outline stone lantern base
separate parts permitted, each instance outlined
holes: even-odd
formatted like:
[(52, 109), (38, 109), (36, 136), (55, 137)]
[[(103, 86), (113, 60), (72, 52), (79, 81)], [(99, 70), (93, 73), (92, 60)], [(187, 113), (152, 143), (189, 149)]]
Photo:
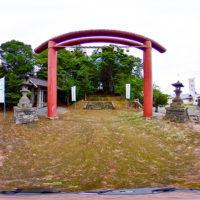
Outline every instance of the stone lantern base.
[(166, 114), (164, 118), (164, 119), (169, 120), (172, 122), (176, 122), (183, 123), (189, 120), (188, 109), (189, 108), (179, 108), (167, 107), (166, 110)]
[(36, 114), (36, 109), (35, 107), (25, 108), (21, 108), (17, 106), (14, 107), (14, 111), (13, 120), (14, 120), (16, 124), (24, 124), (34, 121), (38, 121), (37, 112)]

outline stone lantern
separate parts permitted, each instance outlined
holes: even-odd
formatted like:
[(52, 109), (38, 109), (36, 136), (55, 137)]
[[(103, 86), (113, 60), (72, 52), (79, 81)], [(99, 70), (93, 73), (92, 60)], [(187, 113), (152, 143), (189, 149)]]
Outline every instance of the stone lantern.
[(180, 94), (182, 93), (181, 88), (182, 87), (184, 87), (184, 85), (178, 81), (178, 82), (171, 85), (175, 87), (174, 93), (175, 91), (176, 97), (174, 98), (180, 99)]
[(23, 81), (21, 85), (22, 85), (22, 90), (20, 91), (22, 94), (21, 100), (20, 98), (18, 105), (17, 103), (17, 105), (18, 107), (23, 108), (28, 108), (32, 107), (32, 103), (31, 105), (29, 98), (27, 96), (28, 91), (29, 93), (28, 86), (30, 85), (27, 81)]
[(21, 124), (28, 123), (33, 121), (37, 121), (38, 119), (36, 109), (35, 107), (32, 107), (32, 105), (28, 97), (27, 96), (28, 91), (29, 93), (28, 87), (30, 84), (26, 81), (25, 81), (21, 84), (22, 86), (22, 90), (20, 91), (22, 94), (22, 96), (17, 105), (17, 106), (14, 107), (14, 112), (13, 119), (16, 123), (17, 124)]
[(189, 119), (188, 110), (185, 106), (184, 107), (183, 101), (180, 96), (181, 92), (181, 87), (184, 87), (184, 85), (178, 81), (179, 82), (177, 82), (171, 85), (175, 87), (175, 89), (174, 91), (176, 95), (169, 107), (166, 108), (166, 114), (164, 118), (165, 119), (169, 120), (173, 122), (185, 122)]

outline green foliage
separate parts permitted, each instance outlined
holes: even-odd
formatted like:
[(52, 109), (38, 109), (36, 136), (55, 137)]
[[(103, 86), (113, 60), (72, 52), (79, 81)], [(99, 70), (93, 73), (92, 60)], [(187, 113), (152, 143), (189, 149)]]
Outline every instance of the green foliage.
[(159, 88), (158, 86), (154, 86), (153, 93), (153, 105), (156, 109), (156, 113), (158, 111), (158, 107), (161, 106), (167, 105), (168, 99), (168, 95), (162, 93)]
[(21, 88), (20, 83), (24, 80), (25, 76), (27, 73), (31, 73), (33, 72), (33, 68), (34, 62), (32, 50), (30, 45), (27, 45), (22, 42), (21, 42), (13, 40), (8, 42), (1, 44), (0, 49), (0, 56), (1, 62), (0, 73), (0, 77), (6, 76), (6, 103), (11, 105), (16, 104), (21, 96), (20, 90)]
[(43, 52), (39, 54), (35, 54), (34, 56), (35, 64), (38, 68), (39, 70), (37, 73), (37, 77), (42, 79), (47, 80), (48, 74), (47, 76), (48, 72), (47, 74), (48, 68), (48, 51), (47, 50), (43, 51)]
[(9, 72), (6, 76), (6, 80), (5, 78), (6, 84), (6, 89), (5, 93), (6, 92), (5, 96), (6, 98), (6, 104), (10, 105), (15, 104), (17, 104), (21, 96), (20, 89), (21, 89), (20, 84), (23, 81), (19, 79), (18, 75), (14, 74), (13, 72)]
[[(136, 57), (125, 54), (122, 49), (118, 49), (116, 53), (113, 52), (113, 45), (107, 48), (103, 48), (102, 54), (98, 54), (96, 49), (91, 56), (84, 55), (81, 49), (75, 49), (74, 54), (64, 49), (58, 51), (58, 71), (57, 75), (58, 79), (58, 85), (63, 89), (61, 90), (66, 91), (66, 95), (65, 99), (69, 98), (71, 87), (76, 84), (77, 88), (77, 99), (86, 98), (88, 94), (94, 93), (102, 82), (103, 88), (103, 92), (118, 95), (125, 96), (125, 83), (131, 83), (131, 94), (132, 98), (138, 98), (142, 101), (143, 82), (142, 75), (142, 64), (141, 59)], [(35, 62), (39, 69), (38, 73), (38, 77), (45, 79), (47, 78), (47, 51), (40, 54), (35, 56)]]
[[(110, 48), (103, 48), (103, 50), (102, 54), (98, 54), (97, 51), (94, 51), (92, 57), (94, 63), (98, 68), (100, 72), (100, 82), (102, 82), (103, 86), (104, 92), (113, 94), (118, 95), (125, 96), (125, 84), (134, 82), (135, 79), (142, 79), (142, 66), (141, 59), (133, 56), (130, 56), (124, 53), (123, 50), (118, 48), (118, 52), (113, 52), (113, 46), (108, 47)], [(143, 90), (137, 91), (134, 89), (131, 91), (134, 92), (133, 97), (137, 96), (137, 98), (140, 98), (136, 95), (138, 94)], [(138, 90), (142, 87), (137, 87)], [(139, 83), (141, 82), (140, 80)]]
[[(103, 48), (102, 54), (98, 54), (96, 49), (91, 56), (85, 55), (80, 48), (75, 49), (74, 54), (64, 49), (57, 51), (57, 82), (59, 87), (65, 92), (60, 96), (65, 102), (69, 103), (69, 99), (71, 94), (71, 87), (75, 85), (77, 86), (77, 99), (87, 98), (87, 95), (92, 94), (97, 90), (101, 84), (103, 87), (103, 92), (120, 96), (125, 97), (125, 83), (131, 83), (131, 99), (135, 99), (138, 98), (142, 103), (143, 97), (143, 89), (142, 66), (141, 59), (136, 57), (125, 54), (123, 50), (118, 48), (118, 52), (113, 52), (113, 45)], [(6, 75), (6, 99), (8, 103), (16, 104), (21, 96), (19, 84), (23, 81), (26, 74), (33, 72), (33, 65), (38, 69), (37, 76), (39, 78), (47, 80), (48, 72), (48, 51), (46, 50), (42, 53), (33, 55), (32, 50), (30, 46), (18, 41), (12, 40), (1, 45), (0, 51), (0, 55), (2, 66), (0, 66), (0, 75), (1, 77)]]
[(143, 78), (137, 77), (133, 78), (131, 80), (131, 99), (139, 99), (140, 103), (143, 103)]
[(77, 77), (76, 81), (77, 83), (77, 87), (81, 88), (79, 93), (80, 97), (85, 96), (85, 101), (86, 99), (86, 95), (89, 94), (94, 93), (95, 87), (92, 83), (94, 80), (95, 74), (93, 69), (95, 69), (92, 63), (88, 58), (84, 57), (81, 57), (77, 59), (77, 60), (80, 65), (79, 71), (78, 69), (77, 72)]
[[(57, 78), (58, 86), (60, 86), (65, 93), (65, 101), (70, 101), (66, 99), (69, 98), (71, 87), (75, 85), (77, 86), (77, 99), (86, 98), (86, 95), (93, 93), (94, 91), (98, 86), (98, 74), (97, 70), (90, 57), (84, 55), (80, 49), (76, 49), (73, 54), (69, 51), (63, 49), (58, 51), (57, 56)], [(35, 57), (36, 65), (38, 66), (39, 70), (37, 74), (38, 77), (43, 79), (47, 79), (47, 63), (48, 61), (47, 56), (47, 51), (45, 51)]]
[(1, 63), (5, 72), (7, 72), (11, 71), (20, 76), (20, 77), (24, 77), (24, 76), (27, 72), (31, 72), (33, 69), (33, 55), (32, 50), (30, 45), (25, 45), (24, 43), (17, 41), (13, 40), (9, 42), (7, 42), (2, 44), (0, 48), (0, 53)]

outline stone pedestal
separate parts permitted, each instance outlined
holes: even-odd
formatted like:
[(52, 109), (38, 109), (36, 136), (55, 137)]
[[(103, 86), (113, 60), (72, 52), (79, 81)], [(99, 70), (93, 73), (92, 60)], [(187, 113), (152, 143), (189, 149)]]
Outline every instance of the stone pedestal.
[(165, 119), (170, 120), (172, 122), (176, 122), (183, 123), (187, 121), (188, 119), (189, 121), (189, 117), (187, 108), (182, 108), (176, 109), (178, 108), (167, 107), (166, 110), (166, 114), (164, 118)]
[(38, 119), (36, 111), (36, 108), (32, 107), (32, 104), (27, 96), (27, 92), (29, 92), (28, 87), (26, 87), (30, 84), (26, 82), (28, 81), (24, 81), (22, 84), (22, 88), (21, 93), (22, 91), (22, 96), (17, 105), (17, 106), (14, 107), (14, 112), (13, 119), (16, 123), (17, 124), (21, 124), (28, 123), (33, 121), (37, 121)]
[(37, 113), (36, 112), (36, 108), (32, 107), (28, 108), (22, 108), (15, 106), (14, 108), (14, 112), (13, 119), (16, 123), (17, 124), (21, 124), (28, 123), (34, 121), (38, 121)]

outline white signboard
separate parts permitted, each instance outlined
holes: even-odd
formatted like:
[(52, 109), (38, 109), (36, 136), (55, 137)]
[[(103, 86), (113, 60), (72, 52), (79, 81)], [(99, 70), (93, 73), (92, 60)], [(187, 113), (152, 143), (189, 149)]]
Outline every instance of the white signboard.
[(195, 80), (196, 79), (193, 78), (189, 79), (189, 89), (191, 96), (192, 94), (193, 99), (193, 103), (195, 103)]
[(126, 84), (126, 99), (130, 99), (130, 89), (131, 85), (130, 84)]
[(194, 78), (190, 79), (189, 80), (189, 89), (190, 93), (192, 96), (195, 95), (195, 82)]
[(5, 77), (4, 77), (0, 79), (0, 103), (5, 103)]
[(72, 86), (74, 87), (71, 87), (71, 97), (72, 101), (76, 101), (76, 86)]

